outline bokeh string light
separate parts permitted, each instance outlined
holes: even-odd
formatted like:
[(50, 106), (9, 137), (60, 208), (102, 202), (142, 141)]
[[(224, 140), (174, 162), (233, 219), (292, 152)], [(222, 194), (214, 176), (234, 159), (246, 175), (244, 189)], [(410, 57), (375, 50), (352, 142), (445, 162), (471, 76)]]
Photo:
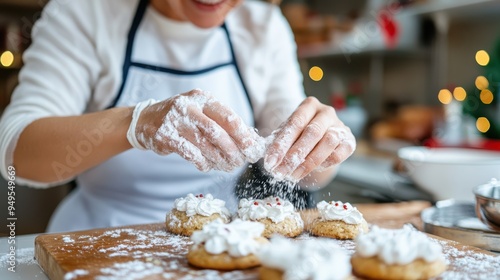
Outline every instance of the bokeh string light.
[(488, 64), (490, 60), (489, 54), (484, 50), (480, 50), (476, 52), (476, 56), (475, 57), (476, 61), (480, 66), (484, 66), (488, 65)]
[(0, 64), (4, 67), (10, 67), (14, 62), (14, 56), (12, 52), (10, 51), (4, 51), (0, 56)]
[(451, 92), (447, 89), (441, 89), (438, 95), (438, 100), (443, 104), (450, 104), (452, 101), (453, 97)]
[(464, 101), (466, 99), (467, 95), (467, 94), (464, 88), (462, 87), (456, 87), (453, 92), (453, 97), (458, 101)]
[[(482, 104), (487, 105), (492, 104), (495, 98), (494, 92), (490, 87), (490, 81), (484, 76), (478, 76), (475, 80), (474, 84), (479, 91), (478, 97)], [(438, 94), (438, 99), (442, 104), (446, 105), (452, 103), (454, 98), (456, 101), (463, 102), (469, 99), (466, 90), (462, 87), (455, 87), (452, 94), (449, 89), (441, 89)], [(476, 128), (479, 132), (484, 133), (488, 132), (490, 130), (491, 126), (490, 120), (484, 116), (476, 116)], [(478, 65), (483, 66), (487, 66), (490, 62), (490, 57), (487, 51), (483, 50), (478, 50), (475, 55), (475, 60)]]
[(314, 66), (310, 68), (309, 73), (309, 77), (314, 81), (320, 81), (323, 77), (323, 71), (320, 67), (316, 66)]

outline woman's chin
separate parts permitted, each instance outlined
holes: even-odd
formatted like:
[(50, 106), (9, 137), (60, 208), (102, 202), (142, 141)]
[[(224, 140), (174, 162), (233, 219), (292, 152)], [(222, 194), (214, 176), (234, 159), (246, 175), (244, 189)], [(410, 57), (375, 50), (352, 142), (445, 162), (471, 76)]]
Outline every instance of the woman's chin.
[(198, 27), (203, 29), (207, 29), (217, 27), (222, 25), (224, 21), (224, 19), (218, 20), (209, 20), (198, 19), (194, 20), (191, 20), (191, 23)]

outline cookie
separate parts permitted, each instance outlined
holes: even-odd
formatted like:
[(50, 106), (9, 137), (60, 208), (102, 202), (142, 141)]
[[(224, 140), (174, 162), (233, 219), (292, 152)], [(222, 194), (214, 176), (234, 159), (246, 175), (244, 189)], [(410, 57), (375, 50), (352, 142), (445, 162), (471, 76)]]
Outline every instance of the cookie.
[(263, 267), (259, 268), (259, 279), (262, 280), (277, 280), (284, 279), (284, 272), (281, 270), (273, 268), (262, 266)]
[(225, 206), (225, 202), (219, 199), (214, 199), (211, 194), (201, 194), (197, 195), (189, 194), (184, 198), (179, 198), (175, 200), (174, 207), (166, 216), (166, 221), (165, 223), (167, 231), (177, 234), (189, 236), (196, 230), (201, 230), (205, 224), (209, 223), (217, 219), (220, 219), (227, 224), (230, 220), (230, 215), (229, 211)]
[(340, 201), (332, 201), (330, 202), (322, 201), (317, 204), (317, 208), (320, 216), (314, 220), (310, 225), (309, 230), (313, 235), (338, 239), (353, 239), (361, 233), (368, 231), (368, 225), (364, 219), (362, 213), (357, 210), (357, 208), (348, 203), (343, 203)]
[(197, 230), (201, 230), (205, 224), (209, 223), (217, 219), (222, 219), (223, 222), (228, 223), (230, 218), (221, 215), (217, 213), (209, 216), (196, 215), (192, 216), (187, 216), (185, 212), (179, 211), (174, 209), (168, 213), (166, 219), (166, 227), (168, 231), (177, 234), (187, 236), (191, 236), (193, 232)]
[[(190, 264), (197, 267), (201, 268), (223, 270), (229, 270), (246, 269), (256, 267), (261, 264), (259, 259), (254, 254), (250, 254), (245, 256), (239, 257), (234, 257), (226, 252), (218, 254), (212, 254), (207, 252), (203, 245), (196, 245), (191, 248), (187, 255), (187, 259)], [(261, 237), (256, 239), (256, 241), (263, 244), (268, 242), (266, 238)]]
[(442, 261), (427, 262), (421, 259), (418, 259), (408, 264), (402, 265), (398, 265), (394, 264), (390, 265), (383, 262), (377, 257), (364, 258), (357, 255), (355, 255), (351, 258), (351, 262), (355, 275), (360, 277), (374, 279), (400, 280), (429, 279), (434, 277), (440, 274), (446, 270), (446, 264)]
[(273, 222), (272, 220), (268, 218), (255, 220), (257, 222), (264, 224), (265, 228), (264, 233), (263, 231), (263, 236), (267, 238), (271, 238), (275, 234), (277, 234), (288, 237), (295, 237), (299, 235), (303, 232), (303, 223), (298, 222), (295, 218), (288, 217), (282, 221), (278, 223)]
[(344, 240), (354, 239), (360, 233), (368, 231), (368, 224), (364, 221), (358, 224), (349, 224), (341, 220), (324, 221), (320, 218), (316, 218), (312, 223), (310, 227), (310, 231), (313, 235), (317, 236), (333, 238), (337, 239)]
[(262, 237), (262, 233), (264, 230), (264, 225), (256, 222), (244, 221), (237, 219), (227, 225), (219, 219), (204, 226), (202, 230), (196, 231), (192, 234), (191, 238), (193, 245), (190, 249), (187, 255), (187, 259), (190, 264), (200, 268), (224, 270), (246, 269), (260, 265), (260, 261), (255, 254), (263, 244), (268, 243), (268, 240)]
[(356, 250), (354, 255), (351, 260), (352, 267), (355, 275), (373, 279), (400, 279), (404, 280), (421, 279), (429, 279), (437, 276), (446, 270), (446, 266), (441, 247), (437, 242), (433, 242), (428, 236), (407, 226), (401, 229), (394, 230), (390, 229), (384, 229), (374, 226), (369, 233), (359, 235), (356, 239)]
[(277, 234), (289, 237), (295, 237), (301, 234), (304, 228), (304, 223), (300, 215), (291, 202), (282, 199), (278, 197), (268, 197), (264, 199), (240, 199), (237, 215), (243, 220), (254, 221), (264, 224), (265, 228), (263, 236), (269, 238), (275, 234)]

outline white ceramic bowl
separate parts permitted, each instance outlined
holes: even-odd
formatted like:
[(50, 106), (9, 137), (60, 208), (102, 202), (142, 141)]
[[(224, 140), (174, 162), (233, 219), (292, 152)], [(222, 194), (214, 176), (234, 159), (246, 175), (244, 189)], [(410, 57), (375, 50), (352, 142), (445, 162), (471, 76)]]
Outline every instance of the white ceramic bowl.
[(473, 189), (477, 186), (484, 184), (494, 178), (500, 178), (500, 152), (496, 152), (476, 149), (454, 148), (429, 148), (418, 146), (402, 148), (398, 150), (398, 156), (405, 166), (408, 175), (416, 185), (433, 195), (436, 200), (454, 199), (468, 201), (474, 201)]

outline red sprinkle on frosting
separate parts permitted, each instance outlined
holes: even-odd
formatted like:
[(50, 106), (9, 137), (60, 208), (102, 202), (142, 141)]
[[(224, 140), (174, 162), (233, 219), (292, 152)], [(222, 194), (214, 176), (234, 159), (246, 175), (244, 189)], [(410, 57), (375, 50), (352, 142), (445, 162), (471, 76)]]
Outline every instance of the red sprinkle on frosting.
[(346, 204), (344, 204), (343, 207), (346, 211), (347, 209), (348, 208)]
[(258, 201), (257, 203), (255, 200), (254, 205), (258, 205)]

